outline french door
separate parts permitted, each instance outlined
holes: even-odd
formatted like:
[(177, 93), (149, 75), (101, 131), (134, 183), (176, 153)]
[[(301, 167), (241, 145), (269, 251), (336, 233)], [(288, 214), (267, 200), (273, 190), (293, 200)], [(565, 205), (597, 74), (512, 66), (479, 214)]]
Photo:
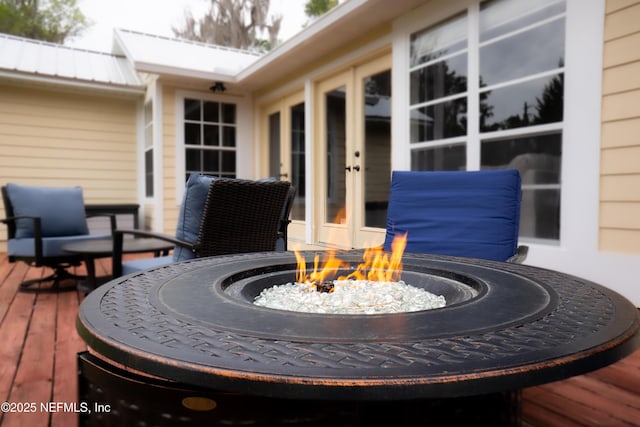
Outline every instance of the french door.
[(305, 125), (305, 110), (304, 93), (301, 92), (287, 96), (263, 108), (263, 115), (265, 122), (261, 128), (267, 130), (266, 140), (269, 147), (268, 165), (269, 175), (278, 179), (290, 181), (296, 189), (296, 194), (291, 213), (291, 222), (288, 228), (288, 236), (304, 242), (305, 234), (306, 200)]
[(389, 55), (351, 68), (318, 83), (315, 90), (315, 138), (317, 142), (315, 153), (315, 182), (318, 232), (317, 237), (318, 242), (345, 248), (370, 246), (380, 244), (384, 238), (384, 234), (390, 177), (391, 148), (391, 59)]

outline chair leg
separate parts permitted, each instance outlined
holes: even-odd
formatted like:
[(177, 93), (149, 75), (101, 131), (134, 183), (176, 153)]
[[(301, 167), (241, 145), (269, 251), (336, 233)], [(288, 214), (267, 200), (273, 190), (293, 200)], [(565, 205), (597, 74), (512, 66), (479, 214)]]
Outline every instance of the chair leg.
[[(86, 276), (75, 275), (71, 273), (66, 269), (70, 266), (65, 265), (55, 266), (55, 270), (52, 275), (42, 278), (28, 280), (21, 283), (19, 288), (21, 292), (49, 292), (53, 293), (71, 291), (77, 290), (77, 280), (86, 279)], [(47, 287), (31, 287), (44, 282), (53, 282), (51, 286)], [(61, 282), (70, 280), (73, 280), (72, 284), (63, 286)]]

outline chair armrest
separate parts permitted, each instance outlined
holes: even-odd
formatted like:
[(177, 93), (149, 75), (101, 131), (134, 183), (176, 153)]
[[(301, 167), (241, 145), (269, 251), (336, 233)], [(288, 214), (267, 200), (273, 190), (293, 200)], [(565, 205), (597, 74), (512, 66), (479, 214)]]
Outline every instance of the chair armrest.
[(528, 254), (528, 246), (524, 245), (520, 245), (517, 249), (515, 254), (507, 260), (507, 262), (514, 263), (519, 263), (517, 264), (523, 263), (526, 258)]
[[(7, 217), (7, 218), (0, 220), (0, 222), (7, 224), (7, 225), (11, 224), (15, 233), (15, 222), (20, 219), (31, 220), (33, 223), (33, 228), (34, 250), (35, 266), (41, 266), (43, 261), (43, 250), (42, 235), (41, 218), (37, 216), (20, 215), (20, 216)], [(10, 236), (10, 238), (15, 238), (14, 236)]]
[(135, 237), (151, 238), (166, 241), (178, 246), (186, 248), (192, 251), (195, 251), (195, 247), (193, 244), (177, 239), (173, 236), (161, 233), (142, 230), (128, 229), (116, 229), (113, 233), (113, 249), (112, 266), (113, 278), (118, 277), (122, 275), (122, 263), (123, 251), (124, 235), (132, 235)]

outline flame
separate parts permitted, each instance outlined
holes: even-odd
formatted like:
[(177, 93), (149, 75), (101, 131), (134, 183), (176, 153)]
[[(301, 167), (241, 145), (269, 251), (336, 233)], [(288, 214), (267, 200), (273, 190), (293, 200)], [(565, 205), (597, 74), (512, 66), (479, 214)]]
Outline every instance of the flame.
[[(337, 280), (346, 280), (350, 279), (357, 280), (382, 281), (399, 281), (402, 271), (402, 256), (406, 246), (407, 234), (395, 236), (391, 246), (391, 253), (384, 252), (381, 247), (367, 248), (362, 256), (363, 262), (359, 264), (355, 271), (345, 276), (339, 276)], [(297, 261), (297, 270), (296, 279), (297, 283), (306, 283), (311, 284), (324, 282), (334, 274), (336, 270), (343, 268), (349, 268), (349, 264), (337, 258), (335, 250), (329, 251), (321, 266), (319, 254), (314, 256), (313, 271), (307, 273), (306, 259), (296, 250), (294, 251)]]

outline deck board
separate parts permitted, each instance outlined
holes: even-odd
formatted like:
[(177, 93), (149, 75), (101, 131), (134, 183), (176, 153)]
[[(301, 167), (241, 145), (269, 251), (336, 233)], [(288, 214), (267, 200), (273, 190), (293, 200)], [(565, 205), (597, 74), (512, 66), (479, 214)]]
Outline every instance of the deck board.
[[(84, 297), (81, 292), (65, 292), (57, 294), (18, 293), (18, 285), (22, 280), (50, 273), (37, 268), (30, 268), (22, 263), (9, 263), (5, 253), (0, 253), (0, 374), (0, 401), (45, 403), (50, 402), (75, 403), (77, 398), (76, 365), (76, 354), (87, 348), (75, 330), (75, 320), (79, 305)], [(630, 356), (612, 365), (584, 375), (523, 390), (523, 427), (592, 427), (601, 426), (640, 427), (640, 349)], [(39, 411), (33, 414), (0, 414), (0, 427), (21, 426), (75, 427), (78, 423), (77, 414), (69, 411)], [(96, 264), (98, 275), (107, 274), (111, 268), (108, 259), (99, 259)]]

